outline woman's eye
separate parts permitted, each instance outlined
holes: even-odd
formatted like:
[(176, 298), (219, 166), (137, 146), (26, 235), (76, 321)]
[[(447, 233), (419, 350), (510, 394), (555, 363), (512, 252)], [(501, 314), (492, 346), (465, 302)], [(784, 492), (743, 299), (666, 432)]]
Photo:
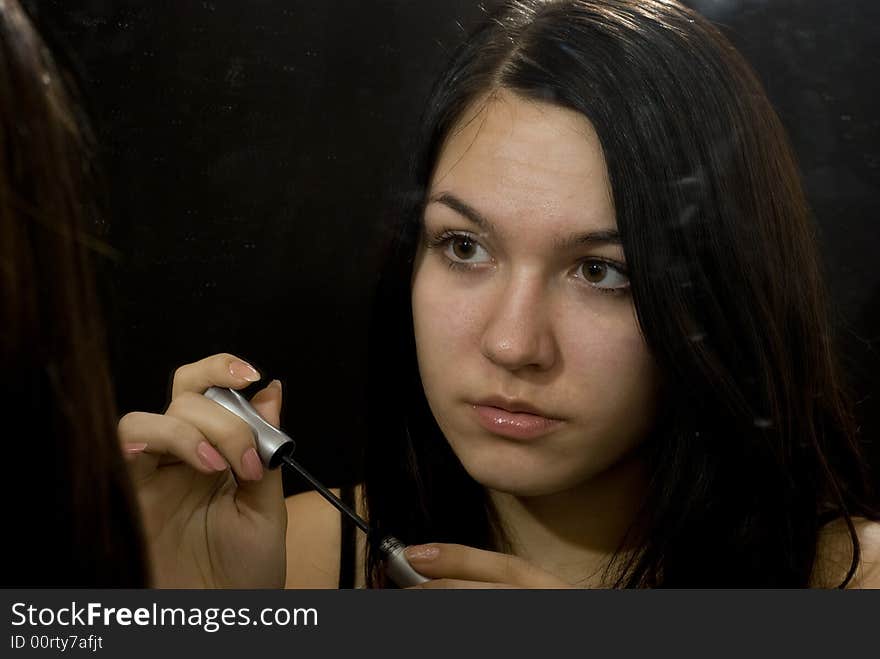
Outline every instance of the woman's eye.
[(485, 249), (481, 246), (472, 238), (466, 235), (456, 235), (448, 238), (447, 245), (445, 251), (446, 255), (451, 261), (459, 263), (476, 263), (487, 262), (491, 260)]
[(603, 260), (595, 259), (587, 259), (578, 267), (578, 276), (584, 279), (587, 283), (596, 288), (611, 291), (621, 291), (629, 287), (629, 279), (619, 268)]

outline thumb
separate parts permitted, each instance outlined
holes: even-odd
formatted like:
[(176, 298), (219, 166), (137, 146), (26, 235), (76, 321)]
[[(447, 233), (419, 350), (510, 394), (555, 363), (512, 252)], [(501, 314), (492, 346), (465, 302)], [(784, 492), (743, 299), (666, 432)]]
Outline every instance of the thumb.
[(281, 382), (275, 379), (266, 387), (253, 396), (250, 401), (251, 404), (264, 419), (272, 425), (276, 427), (280, 426), (280, 415), (283, 395)]
[[(272, 516), (284, 511), (282, 481), (280, 468), (269, 470), (264, 468), (263, 478), (258, 481), (239, 481), (236, 497), (240, 503), (258, 512)], [(250, 403), (265, 420), (277, 428), (280, 424), (280, 415), (282, 403), (282, 386), (279, 380), (273, 380), (267, 387), (260, 391), (251, 398)]]

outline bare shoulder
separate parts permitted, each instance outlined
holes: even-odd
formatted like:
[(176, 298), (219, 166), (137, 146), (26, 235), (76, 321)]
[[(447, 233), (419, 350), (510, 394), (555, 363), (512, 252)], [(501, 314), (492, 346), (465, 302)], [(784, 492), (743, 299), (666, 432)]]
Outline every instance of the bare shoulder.
[[(811, 582), (811, 586), (823, 588), (835, 587), (843, 581), (850, 567), (853, 555), (853, 550), (849, 530), (844, 519), (836, 519), (823, 527), (820, 531), (818, 542), (816, 565)], [(855, 573), (846, 588), (880, 588), (880, 523), (854, 516), (853, 521), (859, 541), (860, 560)]]
[[(341, 517), (339, 512), (317, 492), (309, 491), (289, 497), (285, 500), (288, 518), (286, 542), (287, 546), (287, 588), (303, 588), (330, 589), (338, 587), (341, 543)], [(362, 573), (362, 534), (358, 534), (358, 573)], [(361, 488), (359, 484), (355, 490), (355, 500), (359, 514), (363, 514), (361, 502)], [(331, 489), (334, 495), (340, 496), (340, 489)]]

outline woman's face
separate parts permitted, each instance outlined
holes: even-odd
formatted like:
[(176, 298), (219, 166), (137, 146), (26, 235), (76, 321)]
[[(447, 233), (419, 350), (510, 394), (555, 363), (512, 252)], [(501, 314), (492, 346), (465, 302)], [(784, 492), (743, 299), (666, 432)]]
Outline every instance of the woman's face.
[(590, 123), (579, 113), (500, 92), (465, 115), (442, 149), (431, 183), (412, 283), (413, 318), (419, 368), (427, 399), (441, 430), (470, 475), (486, 487), (524, 497), (558, 493), (587, 481), (620, 460), (646, 437), (652, 423), (657, 392), (655, 367), (641, 335), (630, 298), (623, 250), (616, 234), (616, 223), (606, 168), (598, 139)]

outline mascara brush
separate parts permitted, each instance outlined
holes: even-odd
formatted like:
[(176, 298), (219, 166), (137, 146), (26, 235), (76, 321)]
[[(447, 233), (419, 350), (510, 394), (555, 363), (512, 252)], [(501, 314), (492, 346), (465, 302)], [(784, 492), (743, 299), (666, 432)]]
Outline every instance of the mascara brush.
[(244, 397), (232, 389), (211, 386), (203, 395), (224, 407), (247, 423), (254, 433), (257, 451), (264, 465), (269, 469), (275, 469), (283, 464), (296, 472), (314, 487), (319, 494), (353, 522), (365, 533), (368, 541), (382, 555), (386, 574), (398, 587), (403, 588), (423, 583), (430, 580), (414, 570), (405, 557), (406, 545), (393, 536), (379, 534), (360, 516), (331, 492), (297, 462), (292, 457), (295, 447), (295, 441), (282, 431), (265, 421)]

